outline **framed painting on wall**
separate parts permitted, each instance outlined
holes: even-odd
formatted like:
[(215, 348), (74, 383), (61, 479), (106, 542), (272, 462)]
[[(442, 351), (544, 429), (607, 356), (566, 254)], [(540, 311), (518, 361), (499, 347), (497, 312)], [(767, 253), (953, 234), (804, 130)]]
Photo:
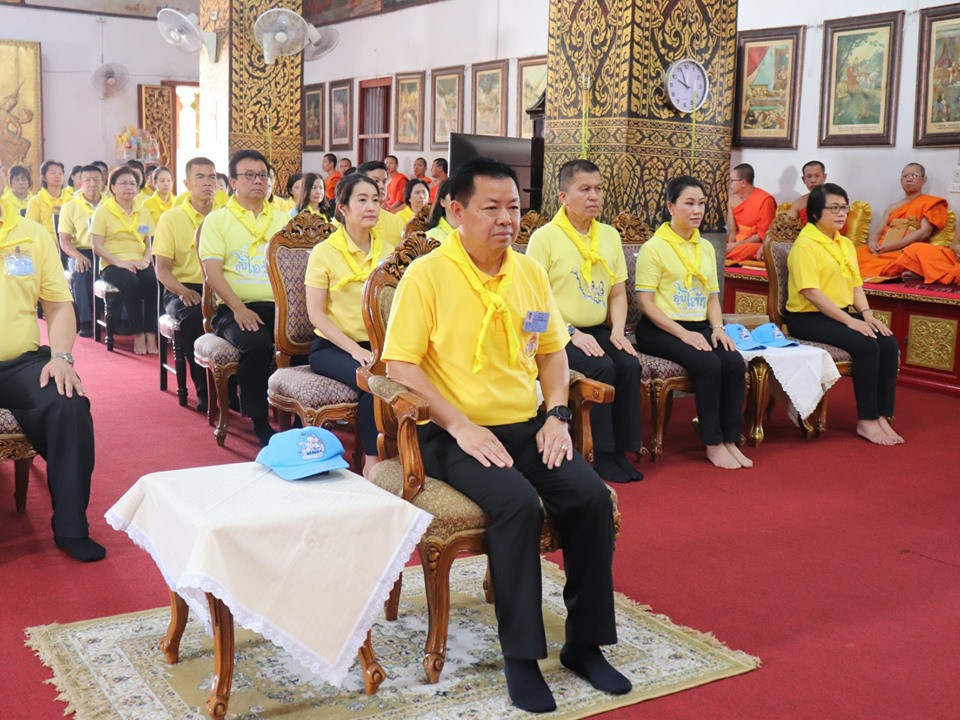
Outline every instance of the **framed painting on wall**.
[(352, 150), (353, 128), (353, 79), (330, 82), (330, 150)]
[(507, 136), (507, 120), (508, 60), (472, 65), (473, 133), (478, 135), (499, 136)]
[(303, 151), (324, 151), (324, 111), (325, 83), (303, 86), (301, 112)]
[(404, 150), (423, 150), (424, 120), (424, 94), (425, 72), (400, 74), (396, 74), (395, 107), (395, 126), (394, 148)]
[(914, 146), (955, 146), (960, 144), (960, 4), (920, 10), (920, 37), (914, 139)]
[(823, 71), (821, 88), (820, 146), (893, 145), (894, 141), (903, 13), (897, 12), (824, 21)]
[(29, 169), (34, 180), (35, 189), (39, 188), (39, 171), (43, 158), (42, 94), (41, 89), (41, 45), (36, 42), (0, 40), (0, 67), (4, 68), (0, 76), (0, 98), (5, 98), (0, 110), (0, 161), (8, 172), (15, 165), (24, 165)]
[(533, 123), (525, 111), (536, 103), (546, 88), (547, 80), (547, 56), (537, 56), (518, 59), (517, 84), (518, 105), (517, 112), (517, 136), (521, 138), (533, 138)]
[(796, 150), (804, 35), (804, 26), (738, 32), (735, 102), (734, 145), (743, 147), (791, 148)]
[(432, 82), (432, 125), (431, 150), (447, 150), (451, 133), (462, 132), (463, 118), (463, 88), (464, 66), (458, 66), (435, 69), (431, 72)]

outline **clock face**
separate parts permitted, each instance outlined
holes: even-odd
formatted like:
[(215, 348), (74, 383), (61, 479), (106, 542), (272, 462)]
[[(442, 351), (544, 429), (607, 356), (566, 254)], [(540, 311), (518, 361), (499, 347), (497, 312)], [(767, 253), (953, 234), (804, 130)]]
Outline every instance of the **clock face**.
[(706, 71), (702, 64), (690, 58), (685, 58), (672, 63), (666, 70), (664, 80), (664, 90), (671, 105), (680, 112), (691, 113), (702, 106), (709, 91), (709, 83)]

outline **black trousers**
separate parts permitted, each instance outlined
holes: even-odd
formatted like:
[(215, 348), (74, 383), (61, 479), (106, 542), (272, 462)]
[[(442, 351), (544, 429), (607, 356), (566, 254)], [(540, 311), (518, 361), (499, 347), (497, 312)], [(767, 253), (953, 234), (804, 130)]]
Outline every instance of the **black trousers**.
[(637, 358), (614, 346), (610, 340), (610, 328), (606, 326), (579, 328), (581, 332), (594, 336), (604, 353), (601, 357), (589, 356), (571, 343), (567, 343), (566, 350), (570, 368), (582, 373), (589, 378), (612, 385), (616, 389), (613, 404), (595, 404), (591, 411), (591, 426), (596, 452), (619, 452), (640, 450), (641, 444), (640, 378), (641, 368)]
[(93, 281), (93, 274), (92, 263), (96, 262), (92, 249), (76, 249), (91, 262), (91, 267), (83, 272), (76, 272), (76, 262), (72, 257), (68, 261), (68, 266), (71, 272), (71, 287), (76, 311), (79, 323), (85, 323), (92, 325), (94, 319), (93, 312), (93, 297), (92, 293)]
[[(741, 436), (743, 399), (745, 387), (745, 364), (739, 352), (727, 350), (720, 344), (710, 352), (696, 349), (655, 325), (645, 316), (637, 325), (637, 347), (644, 353), (670, 360), (684, 367), (693, 379), (701, 440), (706, 445), (738, 442)], [(712, 333), (707, 321), (678, 322), (685, 329), (701, 333), (710, 343)]]
[(50, 361), (50, 348), (43, 347), (36, 351), (25, 353), (12, 360), (0, 362), (0, 405), (11, 411), (31, 443), (47, 464), (47, 477), (53, 508), (52, 528), (55, 535), (68, 538), (82, 538), (88, 535), (86, 511), (90, 496), (91, 480), (95, 460), (93, 423), (88, 398), (76, 395), (69, 397), (59, 395), (55, 382), (51, 381), (42, 389), (39, 384), (41, 369)]
[[(852, 357), (852, 373), (858, 416), (862, 420), (877, 420), (880, 416), (889, 417), (894, 415), (896, 381), (899, 364), (899, 348), (897, 340), (892, 336), (879, 335), (876, 339), (865, 336), (818, 312), (788, 312), (783, 316), (791, 335), (797, 338), (830, 344), (847, 351)], [(862, 320), (862, 314), (853, 314), (855, 318)]]
[[(377, 445), (378, 431), (376, 425), (374, 411), (374, 400), (372, 395), (361, 390), (357, 385), (356, 374), (359, 363), (345, 351), (328, 339), (317, 337), (312, 346), (309, 355), (309, 364), (314, 373), (333, 379), (348, 386), (359, 394), (358, 411), (358, 424), (364, 453), (368, 455), (378, 455)], [(369, 342), (361, 342), (361, 347), (370, 350)]]
[(263, 322), (254, 332), (246, 331), (241, 329), (235, 320), (233, 311), (226, 304), (221, 304), (217, 309), (212, 321), (214, 332), (235, 346), (240, 352), (237, 377), (243, 416), (256, 420), (267, 419), (269, 412), (267, 397), (267, 386), (274, 354), (274, 326), (275, 306), (273, 302), (255, 302), (246, 304), (246, 307), (256, 313)]
[[(203, 328), (202, 305), (185, 306), (180, 297), (164, 288), (162, 299), (165, 314), (177, 319), (180, 324), (180, 334), (184, 346), (183, 349), (197, 393), (198, 399), (207, 399), (207, 385), (206, 370), (196, 364), (194, 353), (194, 345), (196, 340), (204, 334)], [(186, 283), (184, 287), (202, 294), (202, 284)]]
[(157, 334), (157, 280), (153, 266), (132, 272), (110, 264), (101, 271), (102, 278), (119, 289), (120, 300), (127, 318), (130, 334), (149, 333)]
[(595, 646), (617, 642), (612, 583), (613, 527), (610, 491), (579, 453), (556, 469), (548, 470), (537, 451), (535, 437), (545, 420), (542, 415), (522, 423), (490, 427), (514, 460), (513, 468), (485, 467), (462, 450), (451, 435), (432, 423), (417, 428), (426, 473), (447, 482), (479, 505), (491, 520), (486, 535), (501, 647), (506, 658), (537, 659), (547, 655), (542, 613), (541, 578), (539, 551), (543, 517), (540, 501), (550, 514), (561, 539), (566, 577), (564, 599), (567, 610), (566, 640)]

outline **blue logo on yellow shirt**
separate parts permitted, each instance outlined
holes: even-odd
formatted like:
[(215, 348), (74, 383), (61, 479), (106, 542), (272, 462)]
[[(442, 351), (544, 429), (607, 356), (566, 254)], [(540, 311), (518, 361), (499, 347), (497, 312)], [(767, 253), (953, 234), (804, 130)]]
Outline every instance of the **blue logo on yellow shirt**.
[(571, 273), (576, 279), (581, 296), (585, 299), (597, 305), (605, 305), (605, 297), (606, 287), (605, 283), (594, 280), (588, 285), (585, 280), (581, 275), (579, 269), (573, 268)]
[(234, 271), (239, 275), (258, 281), (263, 278), (267, 277), (267, 273), (264, 255), (258, 255), (251, 258), (248, 249), (232, 253)]
[(707, 297), (699, 287), (687, 288), (681, 281), (675, 281), (676, 292), (673, 297), (674, 304), (681, 313), (689, 311), (696, 311), (705, 310), (707, 303)]

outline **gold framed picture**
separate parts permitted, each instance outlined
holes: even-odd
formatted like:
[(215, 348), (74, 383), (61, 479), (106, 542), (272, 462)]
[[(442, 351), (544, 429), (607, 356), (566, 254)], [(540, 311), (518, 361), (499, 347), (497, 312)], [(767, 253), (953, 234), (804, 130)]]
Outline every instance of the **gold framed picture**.
[(324, 113), (325, 83), (304, 86), (302, 96), (301, 120), (302, 124), (302, 145), (304, 151), (324, 151)]
[(432, 123), (431, 150), (447, 150), (451, 133), (462, 132), (463, 120), (463, 88), (464, 66), (458, 66), (435, 69), (431, 72), (432, 84)]
[(353, 128), (353, 79), (330, 82), (330, 150), (352, 150)]
[(394, 148), (404, 150), (423, 150), (424, 110), (424, 94), (425, 72), (396, 74), (394, 138)]
[(35, 187), (39, 187), (39, 172), (43, 157), (42, 94), (41, 81), (41, 47), (39, 42), (0, 40), (0, 67), (4, 68), (0, 77), (0, 160), (8, 172), (15, 165), (25, 165), (30, 171)]
[(521, 138), (533, 138), (533, 123), (525, 111), (535, 104), (546, 89), (547, 81), (547, 55), (519, 59), (517, 73), (517, 93), (518, 97), (517, 118), (517, 136)]
[(960, 144), (960, 4), (945, 6), (920, 10), (920, 35), (914, 139), (914, 146), (955, 146)]
[(473, 133), (478, 135), (499, 136), (507, 136), (507, 83), (508, 60), (503, 60), (473, 65), (472, 70), (472, 81)]

